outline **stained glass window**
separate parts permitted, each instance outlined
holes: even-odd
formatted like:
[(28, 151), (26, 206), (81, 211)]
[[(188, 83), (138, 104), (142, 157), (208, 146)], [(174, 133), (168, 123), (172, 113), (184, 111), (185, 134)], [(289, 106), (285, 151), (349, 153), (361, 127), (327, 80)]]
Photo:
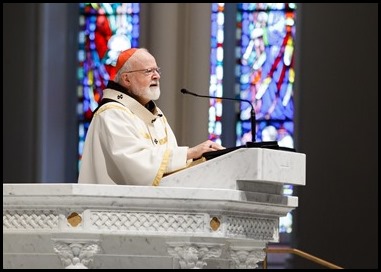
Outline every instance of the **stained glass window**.
[(107, 85), (108, 81), (114, 77), (115, 72), (114, 67), (118, 55), (120, 51), (133, 47), (138, 47), (139, 30), (140, 20), (139, 16), (140, 12), (140, 3), (80, 3), (80, 13), (79, 22), (80, 26), (78, 59), (79, 63), (77, 75), (78, 79), (78, 104), (77, 111), (79, 123), (79, 144), (78, 148), (79, 164), (79, 168), (83, 149), (84, 142), (91, 118), (93, 110), (97, 107), (102, 95), (102, 91)]
[[(209, 95), (212, 96), (221, 97), (223, 93), (223, 56), (224, 52), (223, 48), (224, 42), (224, 3), (212, 3), (211, 24), (211, 49), (210, 60), (211, 64), (210, 73), (210, 84)], [(208, 131), (209, 131), (209, 139), (210, 139), (221, 144), (222, 122), (221, 124), (222, 116), (222, 103), (221, 99), (210, 99)]]
[[(290, 3), (239, 3), (237, 17), (238, 56), (236, 74), (236, 80), (241, 98), (246, 99), (253, 102), (256, 112), (257, 125), (255, 138), (259, 141), (267, 141), (276, 140), (282, 146), (293, 148), (293, 142), (294, 124), (293, 119), (294, 111), (293, 90), (295, 74), (294, 69), (295, 5)], [(251, 140), (252, 129), (250, 125), (250, 105), (242, 102), (237, 124), (237, 146)]]

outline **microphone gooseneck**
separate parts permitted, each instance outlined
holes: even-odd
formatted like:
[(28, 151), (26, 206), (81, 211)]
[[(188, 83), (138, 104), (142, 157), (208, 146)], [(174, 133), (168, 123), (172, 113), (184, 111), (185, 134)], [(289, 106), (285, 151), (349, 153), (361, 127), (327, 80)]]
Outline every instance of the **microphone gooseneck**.
[(250, 120), (251, 122), (252, 138), (252, 142), (255, 142), (256, 140), (256, 121), (255, 110), (253, 104), (249, 100), (237, 98), (221, 97), (213, 96), (201, 95), (191, 92), (186, 89), (182, 88), (181, 91), (181, 93), (185, 94), (189, 94), (197, 97), (212, 98), (229, 100), (245, 102), (249, 103), (251, 107), (251, 116)]

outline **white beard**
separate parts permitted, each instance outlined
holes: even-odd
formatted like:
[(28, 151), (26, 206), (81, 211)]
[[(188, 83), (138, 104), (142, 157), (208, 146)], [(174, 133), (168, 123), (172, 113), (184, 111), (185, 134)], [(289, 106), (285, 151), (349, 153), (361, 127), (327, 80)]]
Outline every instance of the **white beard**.
[(137, 97), (141, 97), (144, 100), (149, 101), (153, 100), (158, 100), (160, 96), (160, 88), (159, 86), (155, 86), (153, 87), (147, 87), (146, 89), (139, 91), (134, 90), (136, 91), (131, 90), (131, 93)]
[(146, 91), (145, 96), (151, 100), (158, 100), (160, 96), (160, 87), (156, 86), (157, 87), (152, 87), (148, 88), (147, 93)]

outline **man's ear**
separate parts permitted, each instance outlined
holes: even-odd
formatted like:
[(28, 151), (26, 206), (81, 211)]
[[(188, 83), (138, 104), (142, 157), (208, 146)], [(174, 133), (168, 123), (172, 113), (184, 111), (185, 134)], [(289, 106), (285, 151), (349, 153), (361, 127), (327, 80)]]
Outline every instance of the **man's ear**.
[(125, 83), (127, 86), (128, 87), (129, 87), (131, 83), (130, 84), (130, 80), (129, 77), (127, 73), (125, 73), (121, 76), (123, 76), (123, 79)]

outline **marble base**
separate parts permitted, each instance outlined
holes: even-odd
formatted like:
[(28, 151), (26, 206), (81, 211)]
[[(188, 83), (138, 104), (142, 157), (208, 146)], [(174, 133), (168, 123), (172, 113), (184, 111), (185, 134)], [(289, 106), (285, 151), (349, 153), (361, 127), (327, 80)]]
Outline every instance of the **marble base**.
[(264, 249), (268, 242), (279, 242), (279, 217), (284, 216), (298, 205), (298, 197), (284, 196), (275, 188), (266, 187), (260, 192), (226, 189), (158, 187), (75, 184), (3, 184), (3, 268), (54, 268), (128, 268), (256, 268), (265, 257)]

